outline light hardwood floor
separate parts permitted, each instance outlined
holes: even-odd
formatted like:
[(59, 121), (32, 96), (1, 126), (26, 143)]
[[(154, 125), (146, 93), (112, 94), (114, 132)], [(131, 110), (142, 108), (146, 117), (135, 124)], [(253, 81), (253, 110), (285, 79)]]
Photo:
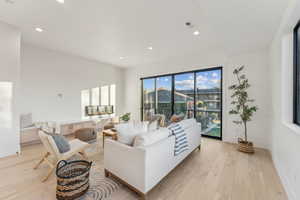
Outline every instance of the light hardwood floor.
[[(238, 152), (235, 145), (204, 138), (202, 144), (201, 151), (195, 151), (182, 163), (165, 178), (161, 182), (160, 184), (151, 191), (148, 197), (149, 200), (288, 200), (272, 162), (269, 152), (262, 149), (256, 149), (255, 155), (249, 155)], [(37, 170), (32, 169), (34, 165), (42, 155), (43, 149), (41, 145), (33, 145), (22, 148), (22, 153), (19, 157), (14, 156), (2, 159), (0, 159), (0, 199), (11, 200), (17, 199), (28, 200), (46, 200), (55, 199), (55, 189), (56, 183), (55, 177), (53, 174), (48, 181), (44, 183), (40, 181), (42, 177), (48, 170), (47, 166), (43, 165)], [(102, 148), (98, 146), (98, 151), (93, 153), (89, 153), (89, 158), (95, 162), (98, 166), (103, 167), (103, 153)], [(123, 199), (137, 199), (136, 195), (127, 190), (128, 194), (120, 195), (114, 199), (118, 200)]]

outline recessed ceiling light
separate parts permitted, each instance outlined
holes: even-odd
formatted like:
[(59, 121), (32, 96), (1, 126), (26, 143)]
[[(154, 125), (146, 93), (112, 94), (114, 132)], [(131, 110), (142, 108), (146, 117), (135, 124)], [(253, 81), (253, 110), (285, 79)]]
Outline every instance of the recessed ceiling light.
[(64, 4), (64, 0), (55, 0), (59, 3)]
[(121, 60), (125, 58), (124, 57), (120, 57)]
[(197, 30), (192, 33), (197, 36), (198, 35), (201, 33)]
[(38, 32), (43, 32), (43, 29), (42, 28), (38, 28), (38, 27), (34, 29)]
[(153, 50), (153, 47), (150, 46), (146, 49), (150, 50)]

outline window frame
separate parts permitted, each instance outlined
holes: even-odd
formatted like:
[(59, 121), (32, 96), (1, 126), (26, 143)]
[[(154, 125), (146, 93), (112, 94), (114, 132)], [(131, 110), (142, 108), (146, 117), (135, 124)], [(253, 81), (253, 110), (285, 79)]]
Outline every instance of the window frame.
[(299, 43), (298, 32), (300, 33), (300, 20), (295, 27), (294, 30), (294, 39), (293, 58), (294, 65), (293, 78), (293, 123), (299, 126), (300, 126), (300, 119), (298, 119), (297, 112), (300, 108), (300, 103), (298, 104), (300, 96), (300, 74), (299, 76), (300, 68), (300, 54), (299, 56), (300, 51), (300, 47)]
[[(194, 73), (194, 91), (195, 89), (194, 95), (194, 99), (196, 99), (196, 89), (197, 91), (196, 82), (196, 76), (197, 72), (202, 72), (216, 70), (220, 70), (221, 72), (221, 77), (220, 92), (221, 90), (220, 100), (221, 104), (220, 109), (220, 118), (221, 122), (220, 133), (220, 137), (218, 137), (207, 135), (201, 135), (204, 137), (212, 138), (214, 139), (223, 140), (223, 66), (219, 66), (217, 67), (213, 67), (201, 69), (196, 70), (186, 71), (175, 73), (164, 74), (140, 78), (141, 84), (141, 111), (140, 109), (141, 116), (141, 120), (143, 120), (143, 95), (143, 80), (146, 79), (155, 79), (161, 77), (167, 76), (171, 76), (172, 78), (172, 88), (171, 92), (172, 98), (171, 102), (172, 106), (172, 114), (174, 114), (174, 101), (175, 81), (175, 76), (178, 75), (188, 73)], [(195, 106), (196, 101), (194, 101), (194, 119), (196, 116), (196, 104)], [(155, 80), (155, 84), (156, 86), (156, 82)]]

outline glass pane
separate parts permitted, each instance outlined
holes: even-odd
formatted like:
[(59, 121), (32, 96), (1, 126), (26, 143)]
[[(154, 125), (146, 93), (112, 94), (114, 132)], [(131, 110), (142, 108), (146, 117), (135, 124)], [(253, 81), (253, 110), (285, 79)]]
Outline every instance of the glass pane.
[(143, 82), (143, 120), (148, 120), (151, 115), (155, 114), (155, 80), (154, 78), (152, 79), (144, 79)]
[(172, 112), (172, 103), (171, 105), (172, 97), (171, 93), (172, 87), (172, 77), (170, 76), (163, 76), (165, 77), (160, 77), (156, 79), (157, 89), (156, 93), (157, 97), (157, 113), (165, 115), (167, 121), (171, 118)]
[(188, 118), (193, 118), (194, 116), (194, 73), (184, 73), (186, 74), (182, 74), (176, 75), (174, 76), (175, 80), (174, 104), (174, 113), (178, 115), (183, 115)]
[(101, 103), (102, 107), (104, 105), (109, 105), (109, 86), (104, 86), (102, 87), (101, 88)]
[(101, 105), (99, 104), (100, 98), (99, 94), (100, 90), (99, 88), (94, 88), (90, 91), (92, 91), (91, 96), (92, 94), (92, 100), (91, 104), (96, 106), (97, 105)]
[(89, 118), (86, 115), (85, 111), (85, 107), (90, 105), (90, 90), (82, 90), (81, 93), (81, 107), (82, 119)]
[(197, 87), (196, 98), (196, 117), (197, 121), (201, 123), (202, 129), (204, 131), (204, 135), (214, 136), (217, 137), (221, 137), (221, 79), (221, 70), (215, 70), (200, 72), (196, 73), (196, 83)]
[(115, 114), (116, 106), (116, 85), (114, 84), (110, 86), (110, 105), (114, 106), (113, 107), (114, 112)]

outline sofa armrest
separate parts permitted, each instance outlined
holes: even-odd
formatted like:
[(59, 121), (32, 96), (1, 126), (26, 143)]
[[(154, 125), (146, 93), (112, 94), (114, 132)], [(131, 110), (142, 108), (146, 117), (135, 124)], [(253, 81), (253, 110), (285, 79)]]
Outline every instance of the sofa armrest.
[(116, 176), (142, 192), (145, 192), (145, 150), (141, 148), (135, 148), (110, 139), (106, 139), (104, 149), (104, 168)]

